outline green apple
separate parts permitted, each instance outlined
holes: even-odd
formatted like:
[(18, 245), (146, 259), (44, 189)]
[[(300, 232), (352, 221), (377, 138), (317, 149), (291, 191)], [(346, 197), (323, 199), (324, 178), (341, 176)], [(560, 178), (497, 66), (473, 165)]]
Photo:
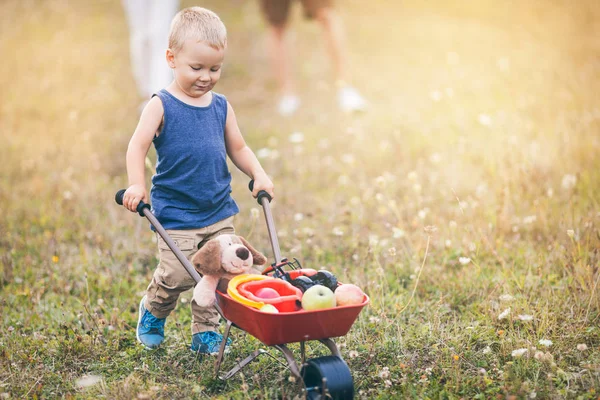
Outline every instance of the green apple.
[(303, 309), (308, 310), (316, 310), (323, 309), (332, 308), (336, 306), (336, 300), (334, 292), (330, 289), (325, 286), (319, 284), (311, 287), (306, 290), (303, 295), (301, 301)]
[(267, 313), (279, 313), (279, 311), (276, 307), (271, 304), (264, 304), (260, 309), (260, 311)]

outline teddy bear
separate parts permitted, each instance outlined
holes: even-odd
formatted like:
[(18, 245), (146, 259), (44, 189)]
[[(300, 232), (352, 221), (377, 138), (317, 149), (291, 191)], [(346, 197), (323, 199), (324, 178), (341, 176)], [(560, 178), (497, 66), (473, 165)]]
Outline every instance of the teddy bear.
[(192, 263), (197, 271), (203, 276), (201, 280), (195, 287), (193, 293), (193, 299), (200, 307), (208, 307), (214, 305), (216, 300), (215, 293), (221, 279), (228, 280), (237, 275), (241, 274), (256, 273), (260, 274), (259, 271), (254, 270), (253, 265), (264, 265), (266, 262), (266, 257), (251, 246), (243, 237), (232, 234), (224, 234), (208, 241), (192, 258)]

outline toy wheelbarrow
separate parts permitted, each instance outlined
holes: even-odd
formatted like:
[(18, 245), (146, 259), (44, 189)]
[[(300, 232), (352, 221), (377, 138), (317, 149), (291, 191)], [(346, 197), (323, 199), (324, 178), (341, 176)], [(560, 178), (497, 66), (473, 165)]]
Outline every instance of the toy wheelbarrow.
[[(218, 375), (224, 357), (226, 341), (233, 326), (250, 334), (267, 346), (273, 347), (282, 353), (293, 376), (304, 384), (304, 391), (308, 400), (335, 399), (345, 400), (354, 398), (354, 385), (351, 373), (332, 337), (344, 336), (350, 329), (363, 307), (369, 303), (369, 298), (365, 295), (361, 304), (309, 311), (303, 310), (290, 312), (266, 313), (242, 304), (231, 298), (228, 294), (217, 291), (215, 307), (221, 316), (226, 321), (226, 325), (219, 353), (215, 361), (215, 375), (224, 380), (229, 379), (261, 354), (270, 354), (262, 348), (256, 350), (223, 375)], [(264, 273), (272, 273), (272, 277), (283, 277), (285, 267), (295, 269), (300, 267), (298, 260), (291, 262), (281, 256), (274, 222), (270, 208), (271, 197), (266, 191), (260, 191), (257, 197), (258, 203), (262, 206), (264, 213), (275, 261)], [(148, 204), (140, 202), (137, 208), (137, 212), (148, 219), (193, 279), (198, 283), (201, 277), (190, 262), (179, 249), (152, 213)], [(306, 360), (305, 341), (319, 341), (329, 349), (331, 355)], [(292, 352), (285, 344), (300, 342), (301, 366), (299, 366)], [(122, 206), (124, 190), (120, 190), (115, 197), (116, 202)], [(250, 181), (251, 191), (254, 181)]]

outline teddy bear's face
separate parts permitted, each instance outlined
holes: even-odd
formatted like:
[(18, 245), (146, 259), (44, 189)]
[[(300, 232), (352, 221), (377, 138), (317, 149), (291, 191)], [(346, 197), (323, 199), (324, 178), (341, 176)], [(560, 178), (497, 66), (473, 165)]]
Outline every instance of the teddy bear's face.
[(221, 266), (227, 273), (236, 274), (244, 273), (250, 270), (253, 264), (253, 256), (247, 247), (243, 245), (240, 239), (234, 235), (229, 235), (221, 235), (215, 239), (219, 241), (221, 248)]

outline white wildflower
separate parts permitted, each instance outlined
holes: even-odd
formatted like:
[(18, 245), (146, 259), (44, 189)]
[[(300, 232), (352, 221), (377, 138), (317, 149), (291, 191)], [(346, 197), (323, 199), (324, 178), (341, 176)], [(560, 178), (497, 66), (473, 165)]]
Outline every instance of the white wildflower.
[(338, 236), (342, 236), (344, 235), (344, 231), (340, 228), (338, 227), (334, 227), (332, 231), (333, 235)]
[(291, 143), (295, 143), (298, 144), (303, 142), (304, 140), (304, 134), (301, 132), (294, 132), (289, 136), (289, 140)]
[(540, 339), (538, 343), (543, 346), (549, 347), (554, 343), (551, 340), (547, 339)]
[(479, 114), (478, 118), (478, 122), (482, 125), (485, 126), (489, 126), (492, 124), (492, 120), (490, 116), (486, 114)]
[(491, 353), (492, 350), (490, 346), (486, 346), (482, 351), (483, 354), (487, 354)]
[(477, 248), (476, 244), (474, 242), (470, 242), (472, 243), (469, 243), (468, 247), (469, 251), (474, 252)]
[(420, 219), (424, 219), (427, 215), (429, 210), (428, 208), (421, 209), (423, 210), (418, 211), (418, 216)]
[(262, 148), (258, 150), (255, 152), (257, 158), (261, 159), (268, 158), (271, 154), (271, 150), (267, 148)]
[(570, 174), (567, 174), (563, 176), (562, 180), (561, 185), (564, 190), (568, 190), (572, 188), (576, 185), (577, 179), (578, 178), (574, 175)]
[(452, 221), (449, 222), (449, 225), (450, 229), (454, 230), (455, 228), (456, 230), (457, 224), (456, 222), (452, 220)]
[(535, 399), (537, 397), (537, 393), (536, 392), (532, 392), (529, 394), (529, 398), (531, 399)]
[(437, 227), (433, 225), (427, 225), (429, 226), (425, 226), (424, 229), (423, 229), (426, 234), (431, 235), (437, 231)]
[(446, 248), (450, 248), (452, 245), (452, 244), (451, 240), (447, 239), (446, 241), (445, 239), (445, 246)]
[(69, 200), (72, 199), (73, 195), (72, 192), (67, 190), (63, 192), (63, 197), (65, 200)]
[(551, 198), (552, 196), (553, 198), (553, 194), (554, 192), (552, 188), (548, 188), (546, 193), (547, 197)]
[(391, 256), (395, 256), (396, 254), (396, 248), (394, 247), (392, 247), (388, 249), (388, 254)]
[(101, 381), (102, 377), (98, 375), (85, 375), (80, 378), (76, 380), (75, 385), (76, 386), (80, 388), (86, 388), (95, 385)]
[(379, 318), (375, 316), (371, 316), (369, 319), (370, 322), (376, 324), (380, 322), (380, 319)]
[(350, 165), (354, 164), (355, 160), (355, 158), (353, 154), (351, 154), (347, 153), (347, 154), (342, 155), (341, 159), (343, 163)]
[(541, 351), (536, 351), (534, 355), (534, 358), (539, 361), (544, 361), (544, 353)]
[(378, 186), (382, 188), (384, 188), (386, 184), (386, 180), (384, 176), (378, 176), (375, 180), (375, 184)]
[(531, 321), (533, 320), (533, 316), (532, 315), (522, 314), (524, 315), (519, 314), (517, 318), (522, 321)]
[(504, 294), (499, 297), (499, 299), (500, 301), (505, 302), (509, 302), (514, 300), (514, 297), (512, 295), (508, 294)]
[(523, 223), (526, 224), (531, 224), (537, 220), (537, 217), (534, 215), (530, 215), (532, 216), (527, 216), (523, 218)]
[(314, 231), (313, 229), (309, 227), (306, 227), (302, 229), (303, 234), (309, 237), (315, 236), (314, 235)]
[(379, 239), (377, 235), (372, 234), (368, 236), (369, 241), (369, 245), (370, 247), (374, 247), (378, 245), (379, 241)]
[(301, 213), (298, 213), (294, 214), (294, 220), (297, 221), (302, 221), (304, 217), (305, 216)]
[(499, 315), (498, 316), (498, 320), (502, 320), (507, 318), (510, 315), (511, 309), (510, 307), (506, 309)]
[(434, 90), (430, 92), (430, 96), (433, 101), (435, 102), (439, 102), (442, 98), (442, 94), (441, 92), (437, 90)]
[(250, 209), (251, 218), (254, 219), (258, 219), (260, 214), (259, 209), (255, 207), (254, 207)]
[(470, 263), (471, 261), (472, 260), (468, 257), (459, 257), (459, 263), (463, 265), (466, 265)]
[(571, 238), (573, 238), (575, 234), (574, 230), (570, 229), (566, 231), (567, 235)]
[(389, 367), (383, 367), (383, 368), (379, 373), (379, 377), (383, 379), (386, 379), (390, 377)]
[(386, 388), (388, 388), (392, 386), (392, 382), (389, 380), (385, 380), (384, 383)]
[(396, 227), (393, 227), (392, 230), (393, 234), (393, 238), (398, 239), (396, 238), (401, 238), (405, 236), (405, 234), (404, 230), (401, 229)]
[(588, 346), (584, 343), (579, 343), (581, 344), (577, 344), (576, 348), (578, 349), (576, 350), (582, 351), (582, 352), (587, 350), (588, 348)]
[(358, 352), (356, 350), (352, 350), (348, 352), (348, 357), (350, 358), (354, 358), (358, 357)]
[(528, 349), (526, 348), (520, 348), (522, 349), (517, 349), (512, 351), (511, 355), (513, 356), (511, 357), (517, 358), (521, 357), (528, 352)]

